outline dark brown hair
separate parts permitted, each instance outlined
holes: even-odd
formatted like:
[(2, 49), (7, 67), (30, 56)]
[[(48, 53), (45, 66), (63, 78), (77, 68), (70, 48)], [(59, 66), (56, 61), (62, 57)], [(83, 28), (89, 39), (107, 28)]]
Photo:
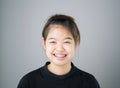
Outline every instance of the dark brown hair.
[(78, 43), (79, 45), (80, 41), (80, 33), (76, 24), (73, 18), (70, 16), (58, 14), (51, 16), (48, 20), (44, 27), (42, 32), (42, 36), (44, 39), (45, 41), (49, 32), (50, 27), (49, 29), (49, 27), (52, 25), (60, 25), (68, 28), (68, 29), (72, 35), (76, 44)]

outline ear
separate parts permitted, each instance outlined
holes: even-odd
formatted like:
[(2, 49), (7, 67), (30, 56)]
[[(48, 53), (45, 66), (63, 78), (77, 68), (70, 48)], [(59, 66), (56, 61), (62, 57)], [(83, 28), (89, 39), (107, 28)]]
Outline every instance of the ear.
[(42, 45), (45, 50), (46, 48), (45, 39), (42, 37)]

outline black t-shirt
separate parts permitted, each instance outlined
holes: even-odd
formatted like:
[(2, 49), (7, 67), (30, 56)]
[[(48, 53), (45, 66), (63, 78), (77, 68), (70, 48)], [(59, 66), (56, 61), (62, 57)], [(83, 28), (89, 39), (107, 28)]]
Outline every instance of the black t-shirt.
[(29, 73), (23, 77), (18, 85), (18, 87), (16, 88), (100, 88), (100, 87), (97, 81), (94, 76), (90, 74), (79, 69), (72, 64), (72, 67), (69, 73), (66, 74), (61, 76), (56, 75), (52, 73), (47, 69), (47, 65), (51, 63), (49, 62), (47, 62), (46, 65), (40, 68)]

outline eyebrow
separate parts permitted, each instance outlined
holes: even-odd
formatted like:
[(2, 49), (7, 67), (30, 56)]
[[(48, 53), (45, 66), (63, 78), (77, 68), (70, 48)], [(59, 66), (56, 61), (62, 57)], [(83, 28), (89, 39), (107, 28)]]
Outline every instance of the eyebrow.
[(64, 38), (66, 39), (73, 40), (71, 39), (73, 38), (69, 37)]
[(54, 39), (56, 38), (51, 38), (53, 37), (49, 38), (47, 39), (49, 40)]
[[(66, 37), (64, 40), (68, 39), (71, 40), (73, 39), (70, 37)], [(48, 40), (53, 40), (51, 39), (57, 40), (55, 38), (51, 37), (52, 38), (48, 38)]]

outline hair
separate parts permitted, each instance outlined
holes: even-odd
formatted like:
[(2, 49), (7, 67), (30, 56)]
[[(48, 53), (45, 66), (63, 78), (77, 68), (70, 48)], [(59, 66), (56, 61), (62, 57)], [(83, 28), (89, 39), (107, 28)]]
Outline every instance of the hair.
[(75, 24), (74, 18), (73, 18), (70, 16), (58, 14), (54, 14), (56, 15), (51, 16), (48, 20), (44, 27), (42, 32), (42, 36), (44, 39), (45, 41), (49, 32), (51, 24), (52, 25), (60, 25), (64, 27), (67, 27), (70, 32), (72, 35), (74, 39), (76, 45), (78, 43), (79, 45), (80, 41), (80, 33), (76, 23)]

